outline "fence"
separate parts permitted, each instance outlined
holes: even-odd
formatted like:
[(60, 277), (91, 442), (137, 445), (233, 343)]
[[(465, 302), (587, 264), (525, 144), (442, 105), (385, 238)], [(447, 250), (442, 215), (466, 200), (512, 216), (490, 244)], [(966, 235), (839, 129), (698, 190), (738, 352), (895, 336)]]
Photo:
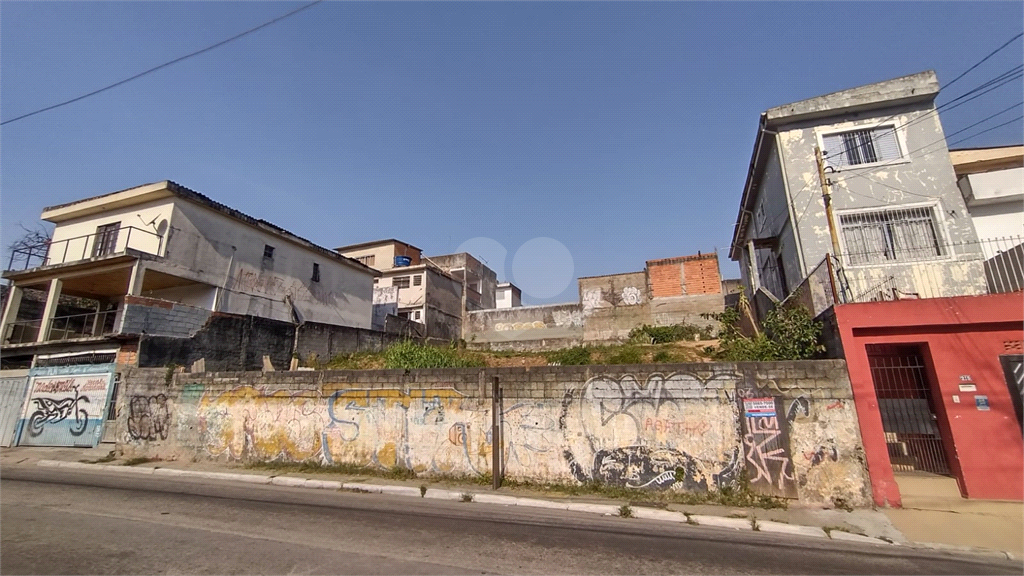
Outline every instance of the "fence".
[(886, 244), (874, 250), (844, 253), (841, 260), (829, 255), (823, 262), (831, 262), (834, 269), (834, 283), (837, 301), (843, 303), (1006, 293), (1024, 289), (1024, 237), (1008, 237), (987, 239), (969, 242), (926, 245), (920, 242), (909, 242), (910, 248), (902, 247), (899, 235), (887, 236)]
[[(46, 340), (65, 340), (105, 335), (114, 333), (116, 317), (118, 310), (98, 311), (80, 314), (56, 316), (51, 320)], [(32, 320), (22, 320), (9, 323), (3, 342), (5, 344), (15, 344), (31, 342), (35, 342), (42, 327), (42, 318)]]
[(32, 268), (81, 260), (92, 257), (106, 256), (122, 252), (130, 248), (153, 254), (159, 254), (162, 247), (163, 236), (150, 231), (130, 226), (116, 228), (102, 229), (92, 234), (57, 240), (52, 240), (13, 249), (7, 270), (26, 270)]

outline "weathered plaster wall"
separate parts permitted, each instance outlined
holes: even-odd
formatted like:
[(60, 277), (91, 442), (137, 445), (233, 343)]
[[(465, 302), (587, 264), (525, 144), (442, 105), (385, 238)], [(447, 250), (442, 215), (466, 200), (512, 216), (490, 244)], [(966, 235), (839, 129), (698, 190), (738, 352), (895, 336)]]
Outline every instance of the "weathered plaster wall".
[[(940, 121), (932, 102), (928, 102), (839, 115), (823, 120), (804, 121), (778, 128), (778, 140), (786, 182), (795, 206), (800, 210), (796, 227), (806, 270), (811, 270), (833, 250), (823, 202), (806, 198), (806, 194), (820, 195), (820, 185), (814, 151), (824, 133), (876, 126), (884, 120), (895, 126), (903, 158), (880, 164), (843, 167), (841, 171), (829, 174), (837, 226), (843, 213), (867, 209), (900, 208), (911, 206), (933, 207), (940, 244), (957, 244), (950, 257), (927, 263), (857, 266), (845, 265), (854, 291), (870, 288), (873, 282), (893, 276), (899, 290), (908, 293), (928, 293), (935, 296), (967, 295), (984, 293), (985, 284), (975, 281), (981, 275), (982, 257), (974, 227), (957, 184)], [(849, 250), (839, 233), (844, 253)]]
[[(249, 314), (290, 322), (297, 312), (301, 320), (367, 328), (371, 326), (373, 273), (342, 263), (331, 255), (318, 252), (185, 200), (176, 198), (167, 239), (166, 258), (158, 262), (145, 262), (147, 268), (221, 288), (217, 311), (236, 314)], [(264, 245), (275, 247), (273, 259), (263, 259)], [(313, 282), (313, 263), (319, 264), (320, 280)]]
[[(177, 374), (169, 384), (162, 369), (128, 371), (118, 413), (119, 448), (126, 453), (164, 458), (344, 462), (383, 468), (401, 466), (423, 474), (481, 475), (489, 472), (492, 452), (490, 378), (497, 375), (503, 385), (501, 451), (507, 478), (548, 482), (601, 482), (638, 488), (705, 491), (733, 485), (744, 471), (755, 489), (817, 503), (867, 504), (867, 480), (855, 410), (843, 361), (814, 362), (472, 369), (306, 372)], [(768, 405), (771, 413), (754, 413)]]

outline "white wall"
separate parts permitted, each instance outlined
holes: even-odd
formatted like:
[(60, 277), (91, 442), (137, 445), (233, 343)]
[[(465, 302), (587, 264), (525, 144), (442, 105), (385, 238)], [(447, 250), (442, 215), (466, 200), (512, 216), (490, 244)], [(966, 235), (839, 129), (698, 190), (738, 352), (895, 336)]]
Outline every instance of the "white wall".
[(156, 290), (144, 290), (141, 295), (147, 297), (168, 300), (195, 307), (208, 309), (209, 310), (213, 308), (216, 292), (216, 287), (208, 284), (192, 284), (192, 285), (173, 287)]
[[(166, 198), (146, 203), (112, 210), (108, 212), (69, 220), (56, 225), (51, 244), (48, 264), (57, 264), (75, 261), (91, 257), (95, 239), (98, 226), (119, 223), (121, 228), (134, 227), (139, 230), (119, 230), (115, 252), (123, 252), (126, 247), (152, 254), (159, 254), (162, 248), (162, 240), (156, 233), (160, 222), (171, 220), (174, 203)], [(155, 220), (153, 225), (146, 224)]]
[[(186, 200), (175, 198), (165, 261), (146, 265), (152, 269), (223, 288), (217, 309), (223, 312), (254, 315), (286, 321), (292, 321), (292, 306), (286, 302), (289, 297), (302, 320), (367, 328), (371, 325), (373, 274), (339, 262), (332, 257)], [(275, 247), (273, 259), (264, 262), (264, 245)], [(313, 263), (320, 264), (320, 282), (312, 282)]]

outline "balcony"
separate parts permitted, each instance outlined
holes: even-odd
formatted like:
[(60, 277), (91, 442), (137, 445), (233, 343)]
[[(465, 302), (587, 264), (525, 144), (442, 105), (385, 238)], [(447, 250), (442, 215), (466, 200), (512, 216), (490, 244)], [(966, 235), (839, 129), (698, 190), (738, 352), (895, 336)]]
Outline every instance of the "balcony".
[[(919, 248), (906, 254), (892, 248), (848, 254), (841, 260), (829, 254), (786, 299), (799, 299), (815, 316), (835, 304), (1009, 293), (1024, 290), (1024, 237), (1005, 237), (962, 243), (936, 244), (925, 251)], [(908, 254), (909, 258), (898, 258)]]
[[(102, 336), (115, 333), (116, 309), (102, 311), (56, 316), (51, 320), (47, 336), (43, 341), (61, 341)], [(38, 342), (43, 319), (21, 320), (12, 322), (7, 325), (2, 344), (21, 344)]]
[(7, 271), (21, 271), (41, 267), (75, 262), (125, 253), (129, 249), (151, 254), (159, 255), (163, 246), (163, 236), (151, 231), (130, 226), (113, 228), (100, 227), (97, 232), (86, 235), (44, 242), (34, 245), (16, 248), (12, 251)]

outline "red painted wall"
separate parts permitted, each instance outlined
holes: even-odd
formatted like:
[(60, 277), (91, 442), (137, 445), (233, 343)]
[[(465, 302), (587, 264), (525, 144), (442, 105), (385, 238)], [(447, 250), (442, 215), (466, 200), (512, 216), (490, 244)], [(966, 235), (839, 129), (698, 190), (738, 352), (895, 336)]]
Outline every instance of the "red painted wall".
[[(933, 395), (940, 428), (953, 472), (965, 497), (991, 499), (1024, 500), (1024, 443), (999, 358), (1020, 342), (1024, 337), (1024, 296), (1020, 292), (1007, 294), (836, 305), (835, 312), (849, 371), (876, 505), (901, 506), (900, 493), (893, 477), (865, 345), (904, 343), (921, 345), (932, 384), (937, 384), (939, 393)], [(960, 392), (960, 375), (970, 375), (977, 392)], [(990, 411), (979, 411), (975, 405), (975, 395), (988, 396)], [(953, 395), (959, 395), (960, 403), (953, 402)]]

